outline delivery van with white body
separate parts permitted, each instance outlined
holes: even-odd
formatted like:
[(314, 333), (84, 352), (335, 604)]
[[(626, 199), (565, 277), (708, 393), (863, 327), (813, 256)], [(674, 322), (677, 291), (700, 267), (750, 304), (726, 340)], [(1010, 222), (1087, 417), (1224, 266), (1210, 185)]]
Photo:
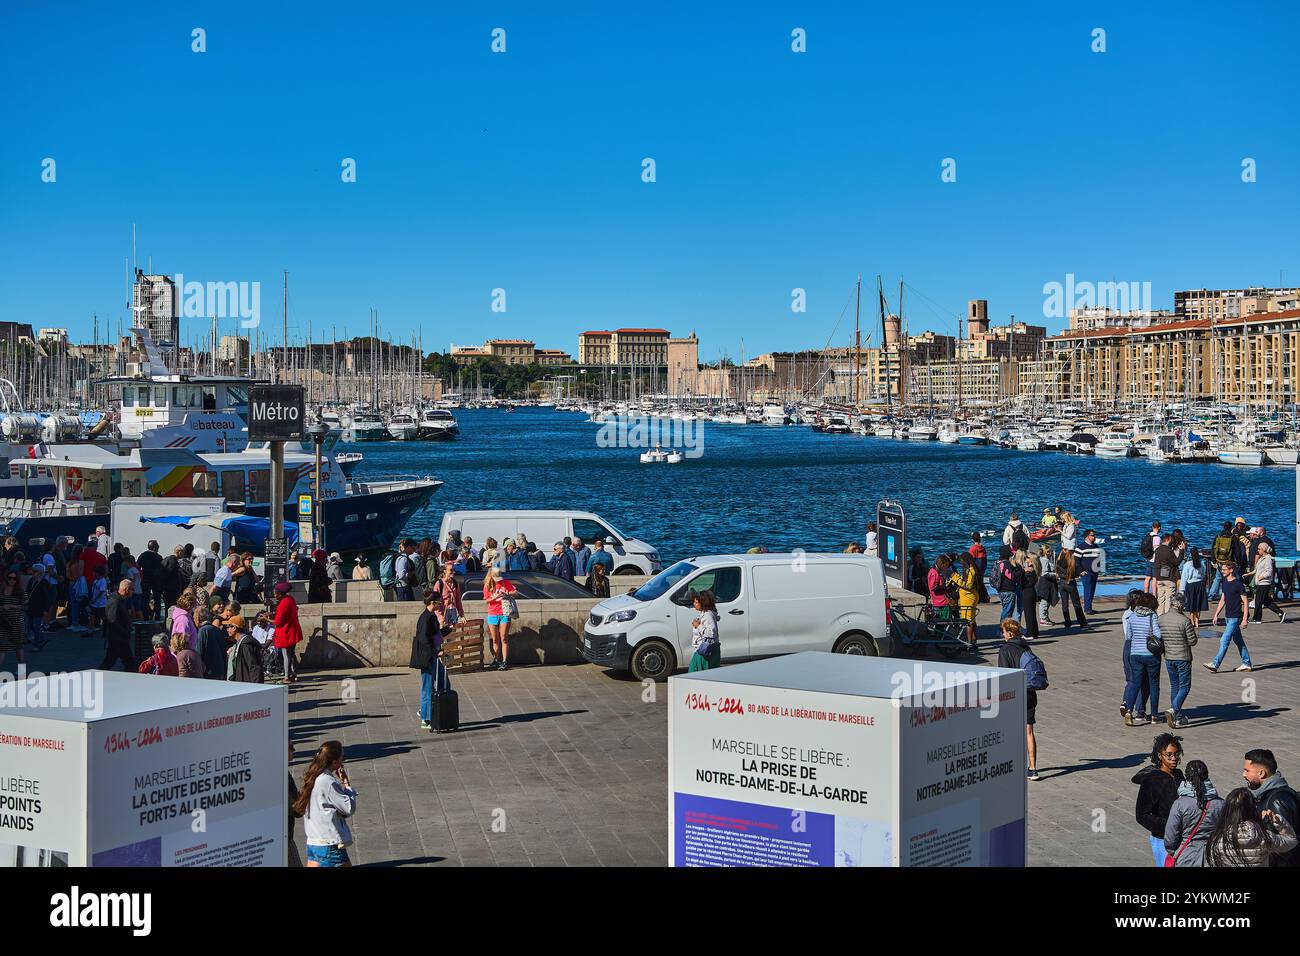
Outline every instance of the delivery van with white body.
[(439, 542), (445, 544), (453, 531), (459, 532), (460, 538), (470, 537), (475, 547), (481, 549), (489, 536), (500, 544), (508, 537), (517, 538), (520, 532), (549, 558), (554, 544), (565, 537), (580, 538), (587, 547), (599, 536), (605, 543), (604, 548), (614, 559), (612, 574), (648, 576), (658, 573), (662, 568), (659, 554), (650, 544), (622, 533), (604, 518), (589, 512), (553, 510), (466, 510), (444, 512), (439, 532)]
[(887, 594), (880, 558), (857, 554), (760, 554), (700, 556), (677, 562), (631, 593), (613, 596), (594, 607), (584, 628), (582, 651), (586, 660), (618, 670), (630, 671), (637, 679), (665, 680), (676, 669), (688, 665), (692, 652), (692, 622), (699, 615), (692, 607), (690, 592), (709, 590), (716, 596), (722, 663), (811, 650), (874, 656), (892, 656), (893, 646), (888, 627)]

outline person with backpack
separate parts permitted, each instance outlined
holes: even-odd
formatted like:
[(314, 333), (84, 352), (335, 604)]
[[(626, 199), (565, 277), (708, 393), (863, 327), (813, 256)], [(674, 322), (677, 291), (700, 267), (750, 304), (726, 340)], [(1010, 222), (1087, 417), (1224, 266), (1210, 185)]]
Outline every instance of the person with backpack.
[(1154, 553), (1161, 541), (1161, 525), (1159, 521), (1154, 521), (1151, 530), (1142, 540), (1139, 547), (1140, 553), (1146, 563), (1146, 573), (1144, 577), (1143, 590), (1153, 594), (1153, 561)]
[(1014, 562), (1012, 548), (1008, 545), (1004, 545), (1000, 548), (998, 560), (994, 563), (992, 581), (1001, 603), (999, 623), (1017, 615), (1019, 596), (1022, 582), (1023, 572)]
[(1246, 867), (1259, 868), (1277, 865), (1274, 860), (1292, 855), (1297, 847), (1297, 835), (1293, 826), (1275, 811), (1260, 808), (1252, 791), (1245, 787), (1239, 787), (1231, 792), (1226, 800), (1205, 855), (1203, 865), (1209, 867)]
[(1150, 722), (1154, 724), (1159, 708), (1160, 676), (1159, 666), (1161, 630), (1154, 606), (1155, 600), (1144, 591), (1144, 597), (1123, 620), (1124, 644), (1129, 648), (1130, 664), (1130, 676), (1126, 686), (1124, 703), (1125, 709), (1124, 722), (1126, 726), (1137, 726), (1149, 722), (1143, 716), (1135, 717), (1135, 709), (1143, 696), (1149, 697)]
[[(1274, 812), (1295, 831), (1300, 834), (1300, 798), (1278, 771), (1276, 760), (1272, 751), (1267, 749), (1254, 749), (1244, 755), (1243, 779), (1252, 792), (1261, 811)], [(1271, 856), (1269, 866), (1300, 866), (1300, 850), (1294, 848), (1285, 854)]]
[(1183, 753), (1181, 738), (1169, 733), (1163, 733), (1155, 737), (1150, 757), (1150, 765), (1138, 771), (1131, 780), (1140, 787), (1135, 806), (1135, 816), (1137, 823), (1147, 830), (1155, 866), (1164, 868), (1167, 855), (1165, 836), (1170, 812), (1179, 796), (1179, 786), (1186, 780), (1179, 766)]
[(1030, 543), (1027, 531), (1018, 517), (1018, 514), (1013, 512), (1010, 516), (1009, 521), (1003, 532), (1003, 544), (1011, 547), (1014, 552), (1020, 552), (1027, 551)]
[(1048, 687), (1046, 667), (1023, 640), (1020, 623), (1011, 617), (1000, 622), (1004, 643), (999, 647), (997, 666), (1008, 669), (1021, 669), (1025, 671), (1026, 691), (1026, 722), (1027, 780), (1034, 781), (1040, 780), (1036, 767), (1037, 749), (1035, 731), (1037, 691)]
[(1233, 526), (1231, 522), (1223, 521), (1221, 531), (1214, 539), (1209, 554), (1210, 559), (1206, 574), (1207, 601), (1212, 603), (1217, 601), (1220, 595), (1221, 577), (1218, 569), (1223, 564), (1232, 562), (1234, 550)]
[(1173, 538), (1160, 540), (1153, 551), (1150, 563), (1152, 586), (1151, 590), (1157, 597), (1157, 613), (1163, 613), (1169, 610), (1170, 601), (1177, 585), (1179, 565), (1179, 557), (1173, 546)]
[[(415, 543), (413, 539), (407, 538), (402, 541), (393, 564), (392, 571), (397, 600), (406, 601), (413, 600), (416, 586), (418, 581), (417, 562), (414, 555), (415, 549)], [(383, 568), (381, 564), (381, 582), (383, 578)]]
[(1226, 563), (1219, 568), (1223, 579), (1220, 598), (1212, 617), (1212, 626), (1216, 626), (1221, 612), (1225, 618), (1225, 627), (1220, 639), (1220, 647), (1212, 662), (1202, 664), (1212, 672), (1217, 672), (1230, 644), (1236, 643), (1242, 663), (1234, 670), (1247, 672), (1252, 670), (1250, 654), (1244, 640), (1244, 631), (1248, 625), (1248, 600), (1234, 564)]
[(1171, 609), (1158, 616), (1161, 640), (1164, 650), (1165, 666), (1169, 677), (1171, 698), (1170, 707), (1165, 713), (1166, 722), (1171, 729), (1180, 729), (1187, 726), (1187, 720), (1182, 712), (1182, 707), (1190, 691), (1192, 676), (1192, 648), (1197, 644), (1197, 631), (1185, 609), (1185, 602), (1181, 593), (1175, 593), (1171, 600)]
[(1178, 785), (1177, 797), (1169, 812), (1164, 835), (1164, 843), (1167, 855), (1165, 867), (1199, 867), (1203, 865), (1205, 853), (1224, 806), (1224, 801), (1209, 778), (1208, 766), (1200, 760), (1192, 760), (1186, 765), (1184, 781)]

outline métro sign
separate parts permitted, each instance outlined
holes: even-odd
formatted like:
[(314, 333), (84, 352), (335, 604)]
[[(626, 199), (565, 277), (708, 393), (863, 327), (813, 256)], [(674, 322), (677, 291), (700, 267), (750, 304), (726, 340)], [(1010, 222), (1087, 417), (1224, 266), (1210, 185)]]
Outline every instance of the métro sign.
[(249, 441), (302, 441), (305, 434), (305, 414), (304, 391), (302, 386), (265, 385), (251, 387), (249, 399)]
[(906, 517), (901, 503), (888, 500), (881, 500), (877, 509), (878, 552), (883, 564), (883, 570), (887, 583), (902, 588), (907, 588), (908, 559)]

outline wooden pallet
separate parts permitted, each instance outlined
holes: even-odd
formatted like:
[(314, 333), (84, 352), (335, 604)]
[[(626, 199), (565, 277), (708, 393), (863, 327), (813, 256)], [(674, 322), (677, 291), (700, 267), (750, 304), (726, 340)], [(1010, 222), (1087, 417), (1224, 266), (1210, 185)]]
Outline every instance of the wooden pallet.
[(483, 655), (485, 619), (461, 619), (443, 639), (443, 659), (449, 673), (468, 673), (480, 670), (484, 667)]

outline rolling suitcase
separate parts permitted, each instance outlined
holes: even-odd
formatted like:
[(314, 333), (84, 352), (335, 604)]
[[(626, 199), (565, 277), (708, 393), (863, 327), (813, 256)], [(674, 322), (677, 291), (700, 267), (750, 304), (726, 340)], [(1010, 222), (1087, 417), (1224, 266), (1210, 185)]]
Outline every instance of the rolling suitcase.
[[(459, 710), (457, 693), (447, 681), (446, 689), (442, 689), (437, 679), (439, 672), (435, 669), (435, 684), (431, 707), (431, 731), (437, 733), (453, 732), (459, 729)], [(446, 675), (445, 664), (440, 659), (437, 666), (443, 669), (443, 674)]]

